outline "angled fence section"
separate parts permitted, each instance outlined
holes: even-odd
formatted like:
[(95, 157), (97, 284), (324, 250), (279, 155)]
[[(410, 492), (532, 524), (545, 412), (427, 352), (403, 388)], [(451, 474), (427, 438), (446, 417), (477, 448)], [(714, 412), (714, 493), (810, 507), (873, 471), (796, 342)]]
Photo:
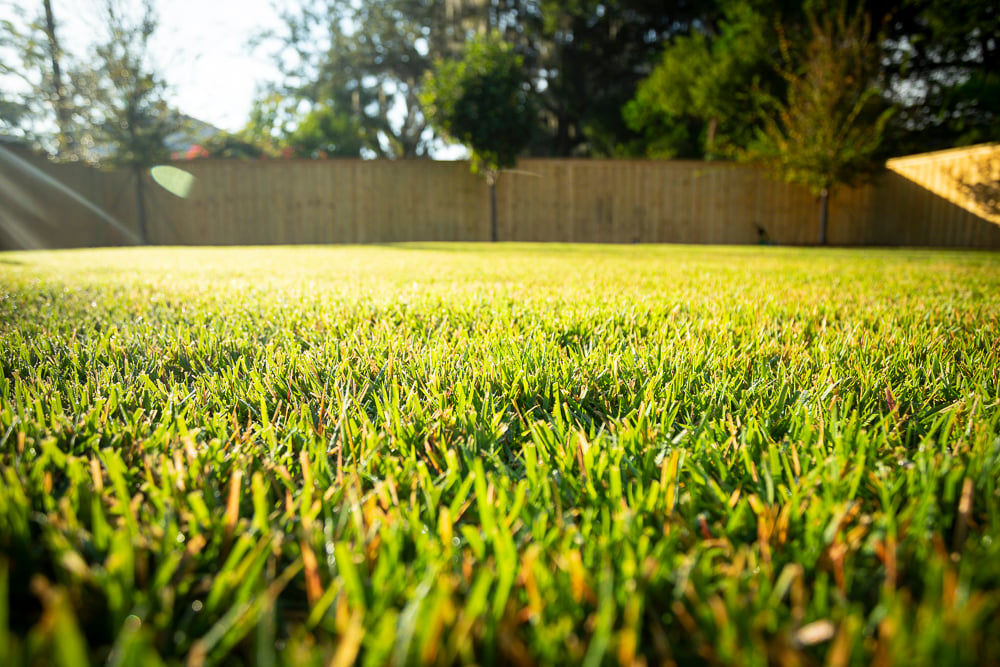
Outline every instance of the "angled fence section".
[[(900, 230), (912, 243), (949, 246), (1000, 247), (1000, 144), (986, 144), (976, 146), (917, 155), (889, 160), (886, 165), (888, 172), (882, 195), (886, 202), (887, 231), (891, 231), (893, 225), (904, 227)], [(919, 220), (922, 224), (906, 228), (906, 220)], [(894, 202), (899, 209), (889, 208)]]

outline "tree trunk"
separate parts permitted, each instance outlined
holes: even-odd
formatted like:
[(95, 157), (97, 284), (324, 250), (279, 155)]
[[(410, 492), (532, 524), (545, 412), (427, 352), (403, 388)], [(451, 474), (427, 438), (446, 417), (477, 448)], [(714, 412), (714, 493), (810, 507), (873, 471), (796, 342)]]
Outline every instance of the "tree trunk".
[(820, 193), (820, 210), (819, 233), (819, 245), (824, 246), (827, 244), (827, 234), (829, 203), (829, 188), (823, 188)]
[(705, 160), (715, 160), (715, 141), (718, 125), (718, 118), (714, 116), (710, 119), (707, 131), (705, 153)]
[(143, 182), (143, 168), (139, 165), (133, 165), (132, 169), (135, 180), (135, 192), (137, 209), (136, 210), (139, 241), (141, 245), (146, 245), (148, 241), (146, 226), (146, 213)]
[(491, 242), (496, 243), (498, 240), (498, 227), (497, 196), (496, 191), (498, 175), (496, 172), (491, 170), (487, 175), (487, 181), (489, 189), (490, 199), (491, 231)]
[(61, 157), (75, 149), (75, 142), (71, 130), (71, 114), (67, 101), (66, 90), (63, 83), (60, 61), (61, 51), (56, 35), (56, 24), (50, 0), (44, 0), (45, 22), (45, 30), (49, 48), (49, 54), (52, 70), (52, 82), (55, 95), (53, 100), (55, 108), (59, 133), (58, 140), (58, 149)]

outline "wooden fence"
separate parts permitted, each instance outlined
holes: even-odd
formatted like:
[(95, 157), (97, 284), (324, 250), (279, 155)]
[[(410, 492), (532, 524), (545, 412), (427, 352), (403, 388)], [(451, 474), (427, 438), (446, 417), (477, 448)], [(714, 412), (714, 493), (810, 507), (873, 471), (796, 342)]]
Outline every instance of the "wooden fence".
[(948, 150), (889, 160), (886, 166), (890, 171), (900, 175), (945, 200), (993, 223), (1000, 225), (1000, 144), (986, 144), (967, 148)]
[[(144, 184), (148, 242), (167, 245), (370, 243), (406, 241), (486, 241), (490, 233), (488, 192), (484, 180), (470, 173), (467, 163), (419, 161), (243, 161), (203, 160), (176, 164), (195, 175), (194, 185), (186, 200), (174, 196), (147, 179)], [(779, 244), (812, 244), (817, 238), (818, 200), (806, 190), (772, 180), (758, 169), (721, 162), (687, 162), (529, 159), (501, 175), (498, 187), (498, 227), (500, 240), (633, 243), (757, 243), (764, 236)], [(989, 211), (990, 191), (997, 179), (990, 165), (1000, 166), (1000, 146), (983, 147), (890, 160), (887, 171), (865, 186), (836, 191), (831, 201), (829, 243), (837, 245), (905, 245), (999, 248), (1000, 218)], [(65, 192), (71, 189), (129, 229), (137, 230), (135, 182), (129, 172), (100, 171), (80, 165), (59, 165), (22, 157), (0, 159), (0, 247), (62, 247), (125, 244), (135, 241)]]
[(12, 151), (0, 145), (0, 249), (35, 248), (56, 248), (129, 244), (135, 242), (135, 232), (123, 233), (114, 226), (119, 224), (129, 230), (136, 230), (136, 203), (134, 180), (129, 172), (104, 171), (77, 164), (54, 164), (46, 160)]

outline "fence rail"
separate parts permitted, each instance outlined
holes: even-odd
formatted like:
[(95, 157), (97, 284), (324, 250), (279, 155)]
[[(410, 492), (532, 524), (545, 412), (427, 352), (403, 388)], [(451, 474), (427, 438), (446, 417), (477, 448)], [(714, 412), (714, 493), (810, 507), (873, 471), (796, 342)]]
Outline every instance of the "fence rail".
[[(250, 161), (202, 160), (176, 164), (196, 176), (188, 199), (177, 198), (146, 178), (144, 185), (148, 242), (167, 245), (366, 243), (409, 241), (487, 241), (490, 237), (488, 190), (483, 180), (471, 174), (466, 163), (418, 161)], [(720, 162), (577, 160), (528, 159), (501, 175), (498, 186), (498, 228), (501, 241), (708, 243), (747, 244), (766, 239), (782, 244), (811, 244), (817, 238), (818, 200), (806, 190), (772, 180), (756, 168)], [(993, 145), (891, 160), (886, 171), (866, 186), (835, 191), (831, 200), (829, 242), (838, 245), (905, 245), (1000, 248), (1000, 215), (990, 207), (1000, 167), (1000, 146)], [(126, 244), (134, 242), (108, 222), (106, 215), (137, 232), (137, 195), (131, 172), (97, 170), (81, 165), (56, 164), (0, 151), (0, 248), (61, 247)], [(83, 207), (70, 191), (92, 202), (94, 210)]]

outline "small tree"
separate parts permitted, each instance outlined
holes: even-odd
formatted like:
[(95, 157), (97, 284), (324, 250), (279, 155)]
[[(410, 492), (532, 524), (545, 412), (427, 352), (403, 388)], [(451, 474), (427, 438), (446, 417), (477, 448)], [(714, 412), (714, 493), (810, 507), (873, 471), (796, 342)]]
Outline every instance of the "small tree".
[(819, 244), (826, 244), (830, 193), (837, 185), (851, 185), (877, 167), (875, 155), (892, 110), (883, 108), (878, 85), (879, 53), (876, 41), (871, 38), (870, 25), (860, 10), (849, 18), (842, 1), (834, 9), (807, 11), (808, 38), (803, 54), (794, 53), (783, 30), (779, 31), (782, 62), (777, 71), (788, 85), (785, 99), (760, 94), (762, 127), (741, 155), (745, 159), (762, 163), (786, 181), (806, 185), (820, 197)]
[(118, 0), (104, 0), (106, 36), (95, 47), (95, 59), (91, 67), (80, 76), (79, 88), (87, 89), (89, 98), (93, 100), (91, 115), (96, 141), (113, 148), (113, 152), (105, 161), (130, 168), (134, 172), (139, 232), (142, 243), (147, 241), (145, 206), (142, 175), (146, 168), (171, 158), (165, 141), (169, 135), (183, 128), (178, 114), (171, 113), (165, 100), (166, 84), (157, 73), (150, 58), (150, 41), (158, 26), (158, 20), (152, 0), (142, 0), (140, 13), (136, 16)]
[(468, 44), (460, 61), (438, 61), (426, 77), (421, 100), (427, 118), (439, 132), (471, 148), (473, 157), (473, 172), (484, 174), (490, 190), (491, 214), (491, 239), (497, 241), (497, 219), (496, 186), (500, 169), (514, 166), (517, 155), (529, 142), (536, 116), (531, 91), (524, 74), (521, 59), (509, 44), (494, 35), (475, 39)]

